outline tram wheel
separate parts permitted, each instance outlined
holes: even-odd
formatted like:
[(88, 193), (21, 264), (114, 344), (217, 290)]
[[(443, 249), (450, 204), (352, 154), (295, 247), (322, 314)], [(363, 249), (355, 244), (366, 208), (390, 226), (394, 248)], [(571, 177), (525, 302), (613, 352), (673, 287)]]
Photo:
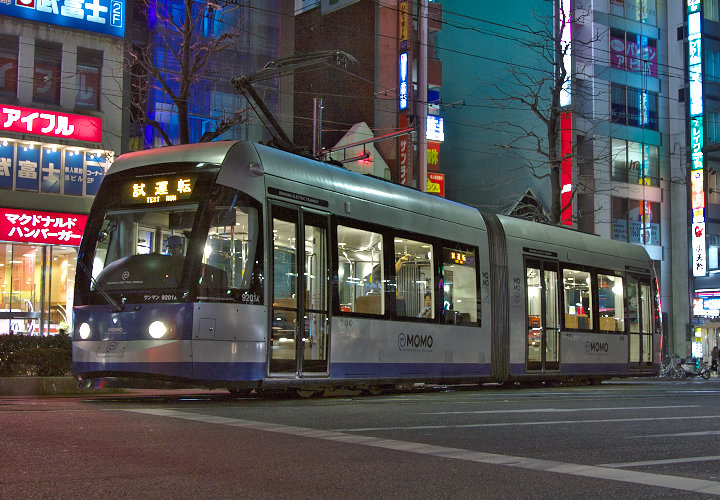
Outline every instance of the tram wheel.
[(313, 390), (305, 389), (297, 389), (296, 392), (297, 395), (302, 398), (309, 398), (316, 394), (317, 391)]

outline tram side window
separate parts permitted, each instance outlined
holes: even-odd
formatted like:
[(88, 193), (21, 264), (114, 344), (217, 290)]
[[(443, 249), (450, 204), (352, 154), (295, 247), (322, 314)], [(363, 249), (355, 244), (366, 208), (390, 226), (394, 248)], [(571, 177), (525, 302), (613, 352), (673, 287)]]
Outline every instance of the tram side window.
[(384, 299), (385, 281), (383, 263), (383, 253), (382, 236), (378, 233), (345, 226), (338, 225), (337, 230), (338, 274), (340, 311), (376, 315), (383, 315), (385, 308)]
[(599, 329), (604, 332), (624, 332), (624, 290), (622, 277), (611, 275), (601, 274), (597, 274), (598, 294), (599, 322)]
[(216, 208), (203, 249), (202, 262), (204, 264), (200, 280), (198, 294), (199, 298), (210, 297), (225, 297), (248, 303), (260, 303), (260, 270), (259, 263), (262, 255), (259, 251), (259, 221), (258, 210), (255, 206), (241, 205), (230, 206), (224, 205)]
[(457, 248), (443, 247), (442, 283), (443, 295), (443, 316), (446, 323), (456, 324), (461, 323), (476, 323), (478, 319), (478, 308), (479, 304), (477, 292), (476, 250), (468, 248)]
[(394, 252), (396, 281), (396, 310), (398, 316), (431, 319), (435, 318), (434, 303), (433, 249), (430, 243), (395, 237), (394, 242)]
[(563, 269), (564, 294), (565, 316), (565, 327), (569, 329), (592, 330), (593, 328), (591, 282), (590, 272), (571, 269)]

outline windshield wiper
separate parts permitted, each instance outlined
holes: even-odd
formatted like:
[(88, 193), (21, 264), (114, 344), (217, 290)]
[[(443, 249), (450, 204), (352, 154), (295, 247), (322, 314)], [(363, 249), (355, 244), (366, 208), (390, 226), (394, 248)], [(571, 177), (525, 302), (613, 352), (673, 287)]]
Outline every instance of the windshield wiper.
[(108, 303), (112, 308), (112, 312), (121, 312), (124, 310), (124, 306), (110, 296), (97, 282), (88, 268), (86, 267), (81, 258), (78, 258), (77, 262), (79, 266), (83, 271), (89, 279), (91, 283), (94, 287), (102, 296)]

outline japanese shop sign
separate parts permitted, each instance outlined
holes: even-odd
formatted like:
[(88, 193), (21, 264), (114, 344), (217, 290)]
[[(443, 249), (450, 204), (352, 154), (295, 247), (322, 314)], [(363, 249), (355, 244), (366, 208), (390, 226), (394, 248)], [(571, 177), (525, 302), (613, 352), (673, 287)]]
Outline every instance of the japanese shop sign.
[(636, 35), (628, 32), (625, 35), (627, 39), (611, 36), (610, 41), (610, 49), (611, 65), (616, 68), (631, 72), (640, 73), (653, 77), (657, 77), (657, 50), (655, 46), (656, 41), (645, 36)]
[(93, 142), (101, 142), (102, 119), (96, 117), (63, 113), (12, 106), (2, 105), (0, 109), (0, 131), (8, 131), (26, 134), (28, 133), (52, 137), (71, 139)]
[(124, 38), (125, 12), (125, 0), (0, 0), (0, 14), (33, 21), (106, 34)]
[(689, 128), (691, 180), (691, 209), (692, 223), (691, 242), (692, 268), (693, 276), (706, 276), (708, 267), (705, 219), (705, 183), (703, 151), (704, 147), (703, 122), (703, 110), (702, 63), (702, 20), (701, 3), (697, 0), (687, 0), (688, 49), (687, 58), (688, 63), (690, 124)]
[(444, 198), (445, 196), (445, 175), (441, 173), (432, 172), (428, 172), (427, 175), (426, 193), (436, 194)]
[(428, 171), (438, 172), (440, 169), (439, 163), (440, 143), (433, 141), (427, 141), (427, 167)]
[(0, 209), (0, 240), (24, 243), (31, 243), (79, 246), (87, 219), (86, 215), (35, 211), (29, 210)]
[(108, 158), (87, 152), (79, 152), (70, 148), (26, 147), (10, 141), (6, 144), (0, 143), (0, 189), (12, 189), (36, 192), (60, 194), (81, 196), (84, 194), (92, 196), (96, 194), (109, 164)]

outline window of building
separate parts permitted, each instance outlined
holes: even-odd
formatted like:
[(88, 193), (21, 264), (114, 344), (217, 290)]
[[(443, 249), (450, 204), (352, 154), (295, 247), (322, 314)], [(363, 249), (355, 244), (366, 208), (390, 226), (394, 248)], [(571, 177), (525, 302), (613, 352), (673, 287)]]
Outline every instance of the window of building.
[(0, 96), (11, 99), (15, 99), (17, 95), (18, 73), (18, 37), (14, 36), (0, 35)]
[(611, 164), (612, 180), (622, 182), (658, 186), (659, 184), (659, 162), (658, 147), (619, 139), (612, 139), (612, 153)]
[(660, 203), (616, 197), (611, 198), (611, 215), (613, 223), (613, 229), (612, 238), (617, 240), (646, 245), (661, 245), (660, 230)]
[(709, 112), (705, 114), (706, 128), (707, 138), (708, 142), (713, 142), (715, 143), (720, 142), (720, 112)]
[(656, 93), (613, 84), (611, 90), (611, 121), (618, 124), (649, 129), (652, 130), (657, 130), (658, 124), (658, 96)]
[(648, 76), (657, 77), (657, 40), (645, 36), (632, 33), (617, 29), (610, 29), (610, 51), (611, 67), (634, 73), (639, 73)]
[(37, 40), (35, 46), (33, 89), (33, 101), (42, 103), (59, 104), (60, 100), (61, 76), (62, 44)]
[(462, 246), (447, 247), (446, 245), (443, 249), (442, 275), (443, 305), (443, 316), (445, 322), (454, 324), (463, 323), (475, 323), (479, 321), (478, 315), (479, 305), (477, 286), (477, 268), (476, 249)]
[(705, 53), (705, 58), (703, 70), (704, 70), (704, 77), (709, 81), (717, 82), (720, 81), (720, 52), (713, 51), (707, 50)]
[(337, 231), (338, 285), (340, 312), (349, 312), (379, 315), (383, 314), (385, 309), (384, 301), (385, 281), (385, 275), (383, 267), (383, 247), (381, 234), (356, 228), (338, 225)]
[(563, 269), (564, 296), (565, 320), (565, 328), (570, 329), (593, 330), (593, 309), (591, 287), (591, 280), (589, 272), (575, 269)]
[(703, 0), (703, 12), (704, 18), (713, 21), (720, 21), (720, 4), (719, 0)]
[(405, 238), (395, 237), (394, 242), (394, 253), (396, 280), (396, 312), (399, 317), (413, 317), (429, 319), (435, 319), (435, 308), (433, 262), (433, 249), (431, 243), (412, 240)]
[(606, 274), (597, 274), (598, 294), (599, 330), (606, 332), (624, 332), (624, 290), (622, 277)]
[(610, 0), (610, 12), (611, 14), (652, 25), (657, 25), (656, 0)]
[(103, 52), (79, 47), (78, 46), (77, 57), (76, 84), (77, 88), (75, 102), (76, 107), (91, 110), (100, 110), (100, 87)]

